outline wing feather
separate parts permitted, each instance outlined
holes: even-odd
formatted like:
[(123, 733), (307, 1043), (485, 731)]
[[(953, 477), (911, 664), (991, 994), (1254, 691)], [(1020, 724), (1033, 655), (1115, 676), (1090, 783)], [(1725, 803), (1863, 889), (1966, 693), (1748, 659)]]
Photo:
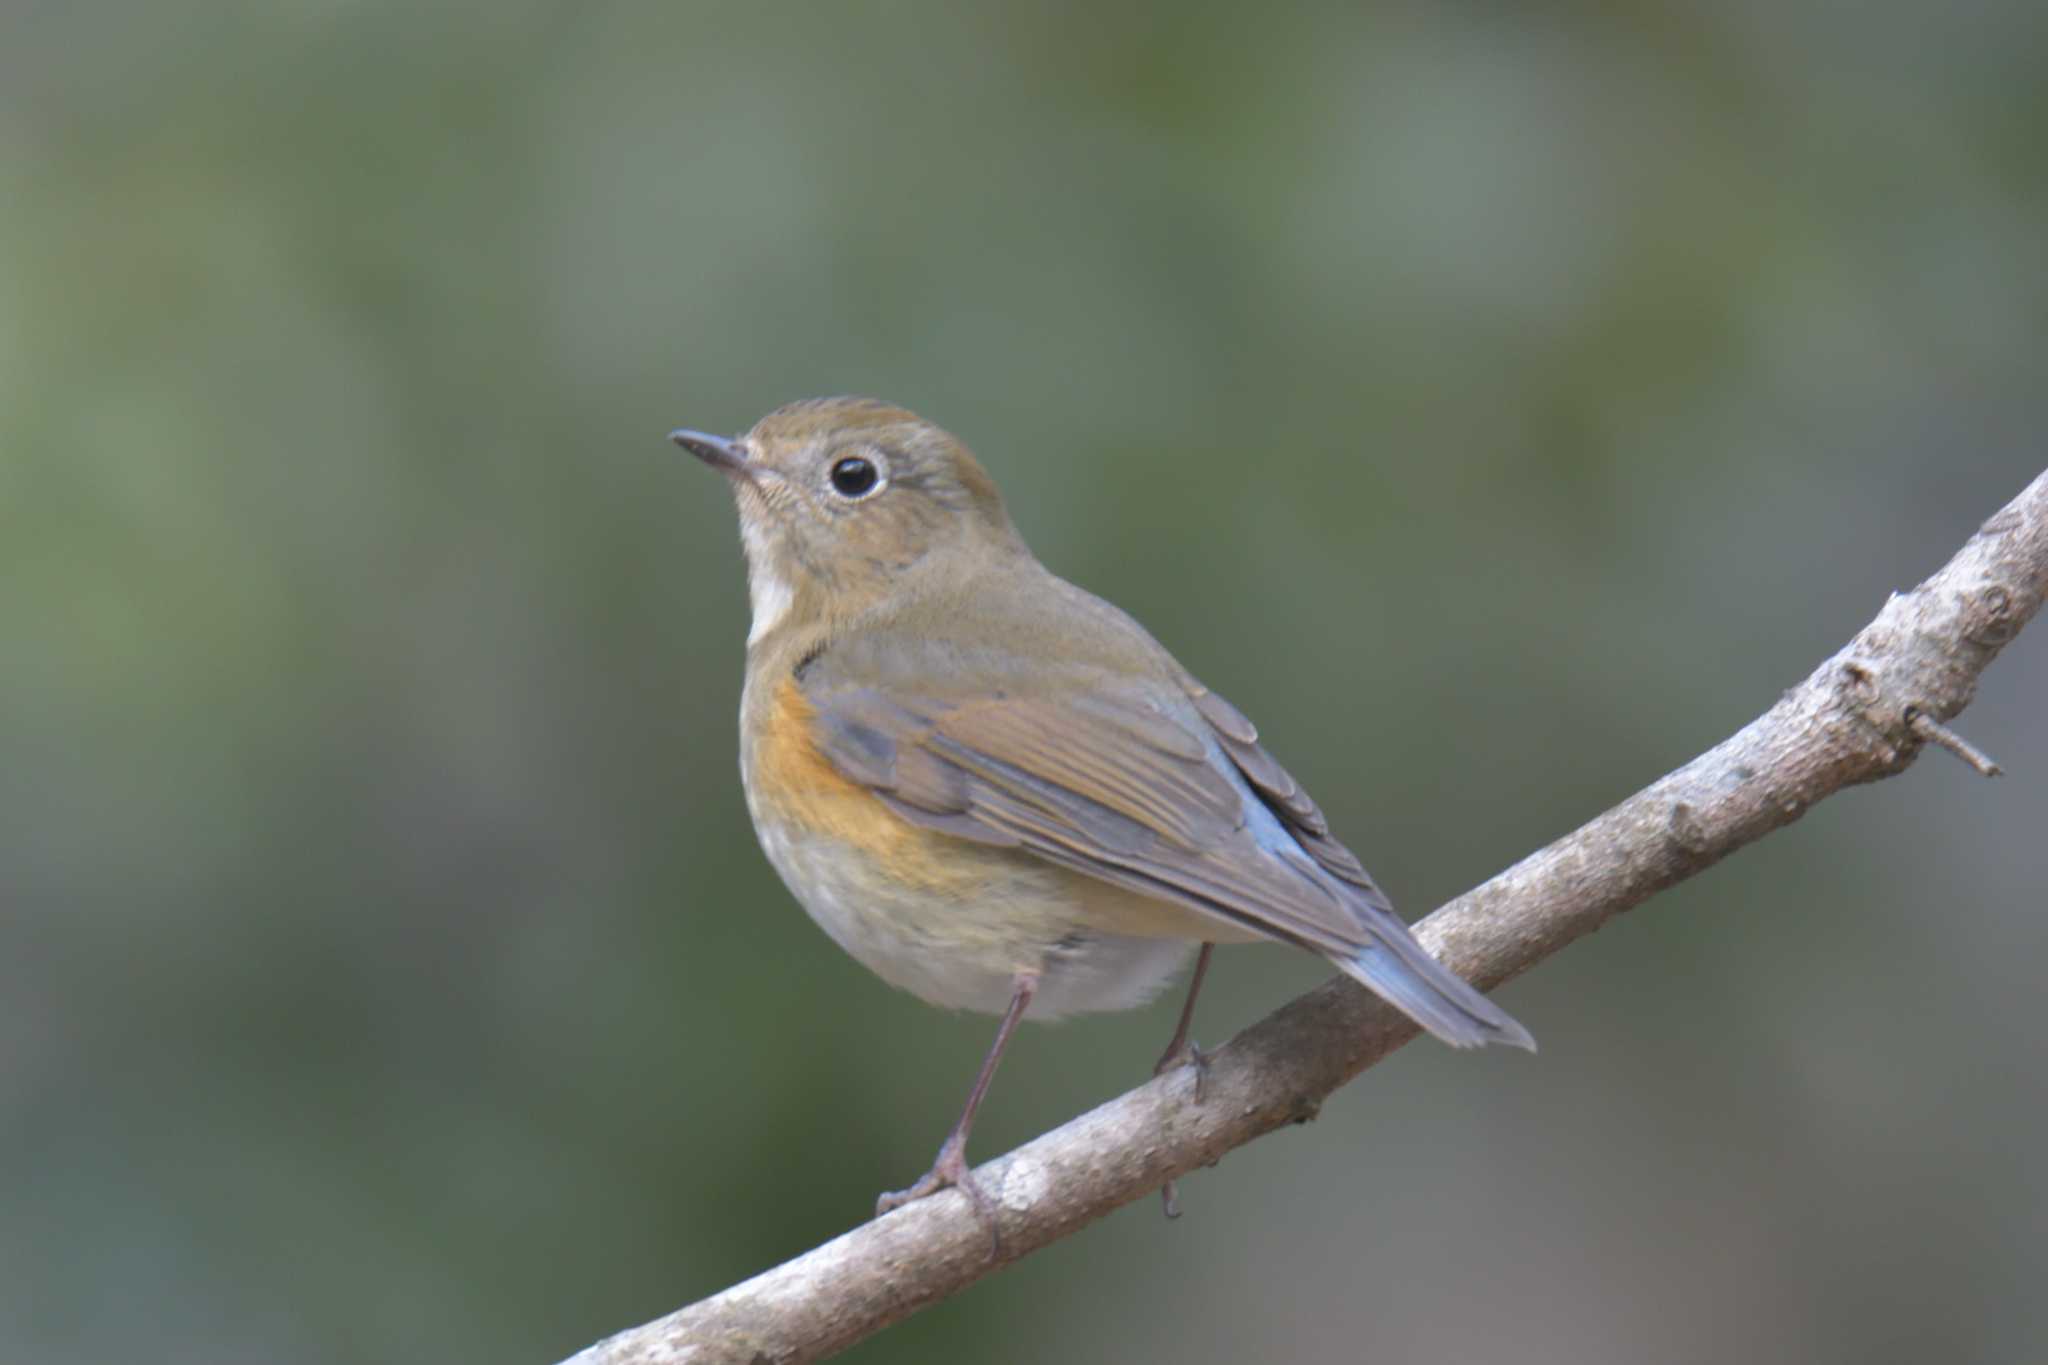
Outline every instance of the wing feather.
[[(1143, 894), (1170, 900), (1243, 928), (1338, 956), (1379, 938), (1370, 913), (1386, 904), (1355, 859), (1328, 837), (1320, 813), (1283, 768), (1258, 746), (1256, 728), (1227, 702), (1190, 681), (1185, 696), (1100, 686), (1025, 697), (997, 685), (962, 698), (890, 684), (859, 686), (830, 667), (830, 654), (808, 669), (801, 685), (816, 714), (814, 739), (838, 772), (874, 790), (897, 813), (917, 825), (986, 844), (1022, 848), (1052, 863)], [(1250, 825), (1262, 813), (1277, 819), (1300, 848), (1259, 839)]]

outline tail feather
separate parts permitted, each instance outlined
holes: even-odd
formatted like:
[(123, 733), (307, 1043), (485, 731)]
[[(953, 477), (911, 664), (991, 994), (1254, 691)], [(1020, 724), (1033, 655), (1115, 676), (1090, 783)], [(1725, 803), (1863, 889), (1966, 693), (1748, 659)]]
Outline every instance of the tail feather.
[(1432, 1035), (1455, 1047), (1472, 1047), (1494, 1042), (1536, 1051), (1534, 1037), (1519, 1023), (1464, 980), (1456, 976), (1412, 940), (1405, 944), (1368, 943), (1349, 958), (1332, 958), (1336, 966), (1400, 1010)]

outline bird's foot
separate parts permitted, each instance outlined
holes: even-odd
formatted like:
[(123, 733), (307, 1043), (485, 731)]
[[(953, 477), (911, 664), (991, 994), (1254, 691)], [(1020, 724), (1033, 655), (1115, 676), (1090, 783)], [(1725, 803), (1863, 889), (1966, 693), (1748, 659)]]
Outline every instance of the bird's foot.
[(902, 1190), (882, 1193), (876, 1201), (876, 1217), (881, 1216), (950, 1187), (957, 1189), (968, 1198), (979, 1220), (988, 1228), (991, 1239), (990, 1259), (998, 1257), (1001, 1250), (1000, 1228), (993, 1203), (972, 1176), (965, 1157), (965, 1139), (957, 1132), (947, 1138), (931, 1168), (912, 1185)]
[[(1200, 1104), (1204, 1098), (1209, 1067), (1209, 1056), (1193, 1040), (1178, 1036), (1155, 1066), (1153, 1075), (1158, 1076), (1183, 1065), (1191, 1066), (1194, 1070), (1194, 1102)], [(1177, 1194), (1177, 1182), (1170, 1180), (1161, 1187), (1162, 1213), (1168, 1220), (1177, 1219), (1181, 1214)]]

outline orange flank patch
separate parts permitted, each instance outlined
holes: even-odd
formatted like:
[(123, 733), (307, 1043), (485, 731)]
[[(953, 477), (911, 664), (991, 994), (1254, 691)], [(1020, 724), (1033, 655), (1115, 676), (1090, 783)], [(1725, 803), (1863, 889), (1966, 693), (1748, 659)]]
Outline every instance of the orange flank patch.
[(757, 801), (772, 817), (805, 833), (835, 839), (870, 856), (892, 880), (948, 894), (969, 894), (987, 879), (987, 849), (915, 826), (888, 809), (867, 787), (846, 777), (821, 753), (812, 735), (815, 711), (792, 678), (778, 682), (755, 742), (751, 777)]

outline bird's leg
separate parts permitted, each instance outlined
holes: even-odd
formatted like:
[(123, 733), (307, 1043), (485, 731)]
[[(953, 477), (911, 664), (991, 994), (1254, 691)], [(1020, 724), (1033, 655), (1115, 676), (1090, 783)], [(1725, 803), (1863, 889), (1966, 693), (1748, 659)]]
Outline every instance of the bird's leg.
[(1190, 1034), (1196, 1000), (1209, 964), (1214, 945), (1205, 941), (1196, 960), (1187, 994), (1174, 1032), (1167, 1048), (1155, 1066), (1154, 1075), (1160, 1075), (1178, 1065), (1191, 1063), (1196, 1069), (1196, 1099), (1199, 1103), (1203, 1097), (1208, 1062), (1199, 1045), (1191, 1041)]
[(1014, 980), (1013, 996), (979, 1072), (958, 1121), (946, 1138), (931, 1169), (913, 1185), (903, 1190), (881, 1194), (876, 1205), (877, 1217), (949, 1186), (959, 1189), (968, 1197), (994, 1237), (996, 1249), (1000, 1249), (1000, 1236), (993, 1205), (972, 1178), (965, 1157), (966, 1142), (978, 1109), (986, 1094), (1006, 1046), (1036, 992), (1040, 976), (1036, 971), (1019, 973)]
[[(1202, 1101), (1209, 1062), (1199, 1046), (1189, 1038), (1196, 999), (1208, 967), (1214, 944), (1205, 942), (1202, 946), (1193, 971), (1188, 992), (1172, 1039), (1154, 1069), (1155, 1077), (1184, 1062), (1195, 1068), (1194, 1098), (1198, 1104)], [(1176, 1183), (1170, 1180), (1161, 1188), (1162, 1208), (1165, 1217), (1171, 1219), (1179, 1217)]]

